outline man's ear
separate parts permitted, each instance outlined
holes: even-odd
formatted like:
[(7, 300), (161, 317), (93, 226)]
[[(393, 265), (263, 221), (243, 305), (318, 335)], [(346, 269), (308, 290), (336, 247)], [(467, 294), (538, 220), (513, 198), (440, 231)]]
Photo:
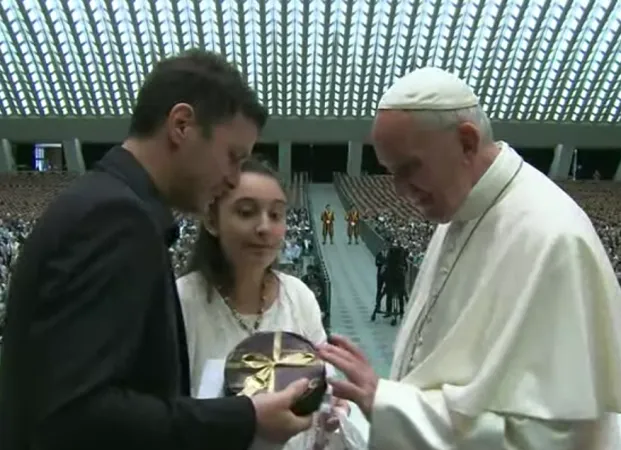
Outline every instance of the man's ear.
[(481, 140), (480, 132), (475, 125), (469, 122), (463, 122), (458, 127), (459, 136), (462, 146), (464, 152), (467, 156), (471, 156), (475, 154), (479, 148)]
[(194, 108), (190, 105), (186, 103), (177, 103), (171, 108), (166, 121), (166, 126), (169, 138), (173, 144), (173, 148), (176, 149), (180, 146), (183, 141), (187, 139), (187, 133), (191, 126), (195, 121), (195, 115)]
[(215, 224), (215, 218), (213, 213), (209, 212), (202, 222), (204, 227), (208, 233), (215, 237), (218, 236), (218, 232), (217, 228)]

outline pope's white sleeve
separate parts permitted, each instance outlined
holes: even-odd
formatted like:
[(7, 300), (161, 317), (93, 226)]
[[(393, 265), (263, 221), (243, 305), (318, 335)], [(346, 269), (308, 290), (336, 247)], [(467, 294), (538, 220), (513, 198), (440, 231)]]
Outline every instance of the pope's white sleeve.
[(443, 450), (453, 448), (455, 440), (455, 435), (450, 414), (440, 390), (423, 391), (413, 386), (393, 381), (383, 379), (379, 381), (370, 420), (369, 449), (376, 450)]
[(580, 450), (593, 448), (593, 444), (597, 441), (598, 423), (594, 421), (565, 421), (541, 420), (524, 417), (505, 416), (505, 429), (503, 450), (536, 450), (540, 449), (553, 450)]
[[(389, 380), (380, 380), (377, 390), (370, 422), (369, 449), (376, 450), (452, 450), (464, 437), (475, 424), (476, 420), (449, 411), (441, 390), (421, 390), (413, 386)], [(589, 448), (597, 431), (597, 421), (546, 421), (524, 417), (499, 415), (504, 419), (505, 428), (502, 450), (581, 450)], [(498, 449), (495, 445), (492, 450)]]

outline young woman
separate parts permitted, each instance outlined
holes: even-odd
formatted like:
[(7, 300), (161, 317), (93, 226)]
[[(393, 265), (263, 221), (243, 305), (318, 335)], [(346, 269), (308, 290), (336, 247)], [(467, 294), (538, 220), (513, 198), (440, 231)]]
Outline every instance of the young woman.
[[(215, 202), (204, 219), (186, 275), (176, 280), (184, 315), (187, 336), (191, 377), (192, 396), (204, 398), (221, 395), (223, 364), (228, 353), (242, 340), (258, 331), (288, 331), (298, 333), (318, 345), (326, 340), (319, 307), (312, 291), (299, 279), (275, 270), (274, 266), (285, 236), (287, 204), (286, 195), (275, 173), (260, 162), (250, 160), (243, 164), (239, 185)], [(286, 449), (306, 450), (302, 443), (308, 441), (308, 431), (295, 437), (286, 444)], [(339, 406), (348, 408), (346, 401), (339, 401)], [(329, 426), (335, 427), (333, 419)]]

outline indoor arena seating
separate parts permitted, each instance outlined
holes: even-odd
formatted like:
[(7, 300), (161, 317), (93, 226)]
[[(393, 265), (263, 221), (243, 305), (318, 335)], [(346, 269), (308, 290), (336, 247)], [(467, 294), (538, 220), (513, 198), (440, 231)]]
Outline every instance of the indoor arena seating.
[(591, 218), (603, 221), (618, 221), (621, 210), (621, 204), (619, 200), (621, 197), (621, 183), (609, 181), (589, 181), (574, 181), (560, 182), (559, 186), (569, 194), (576, 202), (582, 206)]
[(21, 172), (14, 174), (0, 174), (0, 217), (10, 215), (13, 217), (20, 217), (31, 220), (37, 217), (42, 209), (61, 191), (71, 183), (76, 177), (76, 175), (64, 172)]
[[(433, 225), (421, 219), (419, 213), (405, 200), (398, 198), (390, 177), (386, 175), (367, 175), (359, 177), (351, 177), (341, 174), (335, 178), (335, 184), (344, 203), (354, 204), (363, 212), (364, 222), (381, 241), (382, 246), (391, 241), (396, 240), (409, 250), (411, 258), (415, 264), (420, 262), (434, 229)], [(585, 211), (592, 221), (607, 251), (619, 278), (621, 279), (621, 225), (618, 220), (621, 215), (621, 183), (609, 181), (567, 181), (558, 183)], [(372, 242), (370, 250), (375, 251), (381, 244), (373, 244), (373, 236), (365, 238), (365, 243)]]
[(16, 174), (0, 174), (0, 337), (4, 326), (5, 308), (5, 298), (11, 265), (15, 262), (21, 244), (30, 232), (33, 222), (47, 204), (76, 177), (72, 174), (57, 172), (50, 172), (43, 174), (39, 172), (24, 172)]
[(349, 206), (354, 205), (361, 211), (364, 223), (361, 230), (363, 239), (371, 251), (375, 254), (389, 243), (395, 241), (407, 250), (411, 261), (417, 264), (423, 255), (435, 226), (424, 220), (420, 214), (410, 202), (398, 196), (393, 185), (391, 175), (367, 175), (359, 177), (352, 177), (342, 174), (335, 175), (335, 185), (343, 203)]
[(569, 181), (559, 183), (560, 187), (564, 189), (585, 211), (589, 215), (612, 262), (618, 277), (621, 281), (621, 225), (620, 221), (621, 213), (621, 183), (608, 181)]
[(310, 258), (309, 259), (310, 265), (306, 264), (304, 269), (305, 273), (302, 278), (314, 293), (320, 305), (324, 327), (329, 334), (331, 327), (332, 297), (332, 285), (330, 277), (323, 254), (321, 250), (321, 244), (319, 238), (319, 231), (313, 216), (313, 207), (310, 196), (310, 182), (308, 174), (302, 174), (302, 195), (301, 199), (306, 219), (305, 226), (307, 230), (306, 236), (310, 238), (309, 247)]
[[(77, 177), (66, 173), (38, 173), (23, 172), (9, 175), (0, 175), (0, 337), (4, 314), (4, 304), (10, 269), (17, 257), (21, 243), (26, 239), (36, 219), (50, 201)], [(321, 269), (323, 265), (313, 243), (311, 220), (305, 206), (307, 194), (305, 185), (308, 175), (295, 174), (287, 192), (292, 206), (287, 215), (288, 232), (286, 238), (286, 245), (280, 259), (287, 259), (280, 268), (300, 278), (306, 274), (308, 266)], [(175, 212), (175, 217), (178, 224), (179, 237), (171, 249), (171, 255), (175, 272), (178, 275), (186, 269), (194, 240), (198, 234), (200, 223), (198, 219), (189, 215)], [(329, 304), (329, 283), (325, 279), (322, 271), (318, 269), (316, 276), (310, 277), (311, 287), (316, 292), (321, 305)]]
[(335, 184), (338, 190), (342, 192), (355, 205), (364, 216), (373, 216), (384, 213), (389, 212), (397, 218), (404, 219), (409, 221), (416, 217), (420, 217), (419, 212), (414, 208), (412, 204), (397, 195), (390, 175), (367, 175), (359, 177), (353, 177), (340, 173), (335, 175)]
[(288, 201), (290, 206), (294, 208), (304, 208), (304, 193), (305, 187), (307, 183), (308, 177), (308, 173), (294, 173), (292, 177), (292, 181), (288, 187)]

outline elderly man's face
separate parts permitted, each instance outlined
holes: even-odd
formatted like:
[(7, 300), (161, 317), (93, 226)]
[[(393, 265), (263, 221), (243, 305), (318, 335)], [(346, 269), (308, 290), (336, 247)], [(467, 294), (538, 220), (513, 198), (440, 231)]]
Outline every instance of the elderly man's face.
[(379, 162), (393, 175), (395, 187), (398, 194), (411, 200), (427, 219), (442, 223), (450, 221), (465, 199), (472, 188), (472, 172), (473, 160), (478, 144), (478, 132), (468, 124), (448, 129), (435, 129), (417, 121), (410, 112), (381, 110), (377, 114), (372, 132), (372, 137)]

